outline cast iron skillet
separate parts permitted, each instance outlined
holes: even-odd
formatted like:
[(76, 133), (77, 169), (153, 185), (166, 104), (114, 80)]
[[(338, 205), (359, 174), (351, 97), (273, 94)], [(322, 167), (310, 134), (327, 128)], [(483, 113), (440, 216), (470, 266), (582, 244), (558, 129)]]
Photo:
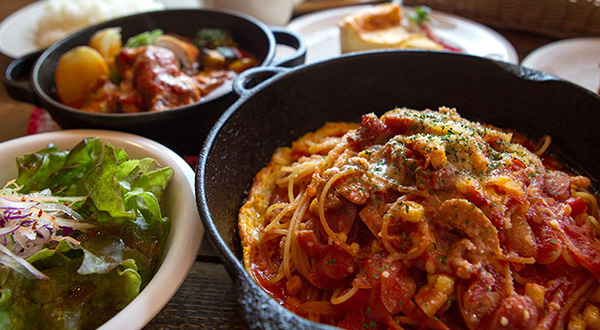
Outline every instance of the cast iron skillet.
[(442, 105), (454, 107), (465, 118), (519, 131), (534, 139), (549, 133), (552, 137), (551, 151), (581, 174), (589, 176), (597, 188), (600, 164), (595, 148), (600, 138), (600, 97), (582, 88), (544, 73), (505, 63), (467, 55), (413, 51), (387, 51), (347, 56), (302, 67), (293, 70), (277, 68), (254, 69), (243, 74), (234, 82), (234, 88), (242, 97), (223, 114), (209, 134), (200, 154), (196, 177), (197, 203), (208, 238), (219, 251), (227, 271), (239, 287), (239, 300), (245, 319), (252, 328), (303, 328), (319, 326), (296, 316), (279, 305), (258, 286), (243, 268), (240, 242), (237, 229), (237, 215), (256, 173), (266, 165), (277, 147), (288, 146), (304, 133), (315, 130), (328, 121), (359, 121), (362, 114), (374, 112), (378, 115), (397, 106), (418, 109), (436, 109)]
[[(301, 38), (292, 32), (280, 28), (270, 27), (251, 17), (229, 12), (187, 9), (143, 13), (115, 19), (86, 28), (56, 43), (44, 51), (28, 55), (9, 64), (3, 77), (3, 81), (10, 96), (17, 100), (32, 103), (49, 111), (56, 122), (63, 128), (99, 128), (126, 131), (152, 138), (185, 155), (197, 154), (203, 139), (222, 112), (236, 100), (236, 95), (226, 88), (217, 90), (198, 103), (164, 111), (129, 114), (101, 114), (84, 112), (64, 105), (55, 100), (55, 88), (54, 77), (56, 65), (61, 55), (76, 46), (87, 44), (94, 32), (109, 27), (121, 27), (124, 40), (139, 33), (159, 28), (166, 32), (193, 38), (197, 30), (207, 27), (228, 29), (241, 48), (248, 51), (260, 60), (260, 66), (274, 65), (293, 66), (304, 63), (306, 47)], [(296, 50), (290, 57), (283, 60), (274, 60), (276, 44), (292, 46)]]

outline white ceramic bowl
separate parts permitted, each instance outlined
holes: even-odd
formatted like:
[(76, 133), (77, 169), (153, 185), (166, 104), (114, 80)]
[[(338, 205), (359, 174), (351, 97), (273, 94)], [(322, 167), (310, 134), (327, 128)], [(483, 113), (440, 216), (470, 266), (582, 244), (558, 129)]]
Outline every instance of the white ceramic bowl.
[(163, 195), (162, 206), (163, 213), (171, 219), (171, 227), (163, 260), (157, 272), (148, 284), (129, 305), (100, 327), (100, 329), (138, 329), (143, 327), (162, 309), (175, 293), (186, 277), (196, 258), (203, 235), (203, 230), (196, 207), (194, 192), (194, 171), (183, 159), (170, 149), (156, 142), (140, 136), (120, 132), (103, 130), (64, 130), (27, 136), (0, 143), (0, 180), (3, 184), (17, 176), (16, 157), (45, 148), (50, 142), (62, 149), (69, 149), (73, 147), (85, 137), (99, 137), (103, 143), (109, 142), (116, 147), (123, 147), (131, 158), (151, 157), (155, 159), (163, 166), (171, 166), (174, 171), (173, 179)]

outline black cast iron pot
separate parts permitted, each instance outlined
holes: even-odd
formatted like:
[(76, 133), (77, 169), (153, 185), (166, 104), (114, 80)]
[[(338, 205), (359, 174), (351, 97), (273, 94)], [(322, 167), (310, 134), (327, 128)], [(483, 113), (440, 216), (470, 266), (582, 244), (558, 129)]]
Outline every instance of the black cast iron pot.
[[(143, 13), (115, 19), (86, 28), (54, 44), (44, 51), (28, 55), (14, 61), (7, 66), (2, 80), (10, 96), (17, 100), (27, 102), (46, 109), (62, 128), (96, 128), (118, 130), (139, 134), (156, 140), (184, 155), (193, 155), (197, 154), (205, 136), (224, 110), (236, 100), (237, 96), (228, 89), (221, 89), (210, 94), (198, 103), (158, 112), (151, 112), (124, 114), (106, 114), (85, 112), (62, 104), (55, 99), (55, 89), (54, 76), (57, 63), (62, 54), (79, 45), (86, 45), (91, 37), (96, 31), (109, 27), (121, 27), (124, 40), (139, 33), (161, 28), (165, 32), (193, 38), (200, 28), (220, 28), (229, 30), (240, 47), (258, 58), (261, 66), (275, 65), (286, 66), (293, 66), (304, 63), (306, 46), (299, 36), (282, 28), (270, 27), (251, 17), (229, 12), (187, 9)], [(286, 45), (296, 49), (287, 59), (275, 59), (276, 44)]]
[(506, 128), (513, 128), (533, 139), (549, 134), (552, 138), (551, 151), (581, 174), (589, 176), (597, 188), (600, 174), (600, 160), (596, 145), (600, 138), (600, 96), (548, 74), (501, 62), (465, 55), (429, 52), (391, 51), (347, 56), (294, 69), (266, 68), (248, 71), (237, 79), (233, 87), (242, 97), (223, 114), (207, 137), (199, 158), (196, 180), (197, 203), (208, 238), (219, 251), (228, 273), (239, 287), (239, 300), (245, 318), (251, 328), (298, 328), (323, 327), (296, 316), (271, 299), (253, 280), (244, 269), (237, 226), (238, 212), (246, 197), (255, 174), (266, 165), (276, 148), (289, 145), (306, 132), (315, 130), (329, 121), (360, 121), (361, 115), (372, 112), (379, 115), (397, 106), (418, 109), (436, 109), (440, 106), (456, 107), (462, 117)]

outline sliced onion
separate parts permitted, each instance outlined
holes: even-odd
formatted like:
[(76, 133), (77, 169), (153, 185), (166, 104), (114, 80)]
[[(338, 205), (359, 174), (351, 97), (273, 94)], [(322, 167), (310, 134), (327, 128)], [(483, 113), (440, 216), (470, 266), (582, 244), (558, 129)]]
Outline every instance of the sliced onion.
[[(65, 239), (71, 241), (70, 237), (64, 237), (58, 234), (60, 228), (66, 228), (63, 234), (75, 230), (86, 230), (97, 227), (92, 224), (83, 222), (84, 218), (77, 212), (65, 204), (78, 202), (86, 199), (82, 197), (64, 198), (57, 198), (50, 196), (50, 190), (35, 194), (20, 195), (15, 192), (7, 193), (0, 193), (0, 231), (0, 239), (4, 238), (4, 249), (10, 251), (14, 256), (23, 260), (41, 250), (45, 244), (51, 241), (59, 241)], [(0, 262), (24, 274), (24, 271), (12, 259), (5, 257), (0, 256), (6, 260)], [(78, 240), (73, 240), (72, 243), (79, 244)]]
[(78, 213), (69, 207), (62, 204), (55, 204), (46, 203), (38, 205), (39, 209), (45, 211), (61, 211), (66, 214), (75, 219), (78, 221), (84, 221), (84, 218)]
[(0, 236), (2, 236), (13, 233), (19, 228), (19, 225), (17, 224), (9, 226), (2, 228), (0, 228)]
[(22, 202), (21, 197), (17, 198), (12, 198), (8, 196), (4, 195), (0, 195), (0, 208), (3, 209), (12, 209), (23, 210), (28, 209), (35, 206), (38, 203), (36, 202), (26, 200)]
[(32, 265), (24, 259), (15, 255), (6, 247), (0, 243), (0, 264), (7, 266), (21, 274), (30, 279), (38, 279), (47, 280), (50, 278), (37, 269)]
[(5, 219), (8, 220), (19, 220), (27, 218), (29, 216), (28, 212), (19, 209), (18, 211), (24, 211), (19, 213), (18, 212), (14, 212), (15, 209), (8, 209), (3, 212), (3, 214)]
[(19, 233), (20, 233), (29, 240), (31, 241), (36, 239), (37, 238), (37, 234), (33, 231), (26, 227), (20, 227), (19, 229)]
[(92, 224), (83, 222), (79, 222), (68, 219), (62, 218), (56, 218), (55, 221), (62, 227), (71, 227), (72, 229), (83, 230), (95, 228), (96, 226)]

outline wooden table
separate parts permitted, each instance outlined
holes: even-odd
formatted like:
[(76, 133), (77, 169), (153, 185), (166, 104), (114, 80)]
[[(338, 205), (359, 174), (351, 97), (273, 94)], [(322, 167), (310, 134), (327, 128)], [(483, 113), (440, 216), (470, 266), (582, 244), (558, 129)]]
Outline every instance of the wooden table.
[[(187, 278), (175, 295), (159, 314), (147, 325), (146, 329), (242, 329), (246, 327), (240, 315), (236, 300), (237, 294), (236, 288), (220, 262), (215, 251), (205, 238), (202, 245), (200, 253)], [(5, 88), (0, 86), (0, 141), (5, 140), (26, 134), (27, 123), (32, 109), (31, 105), (13, 101), (6, 93)], [(511, 42), (517, 50), (520, 61), (533, 50), (557, 39), (515, 31), (498, 30), (499, 32)], [(33, 2), (33, 0), (0, 0), (0, 21), (15, 11)], [(4, 72), (4, 66), (11, 60), (5, 56), (0, 55), (0, 62)]]

